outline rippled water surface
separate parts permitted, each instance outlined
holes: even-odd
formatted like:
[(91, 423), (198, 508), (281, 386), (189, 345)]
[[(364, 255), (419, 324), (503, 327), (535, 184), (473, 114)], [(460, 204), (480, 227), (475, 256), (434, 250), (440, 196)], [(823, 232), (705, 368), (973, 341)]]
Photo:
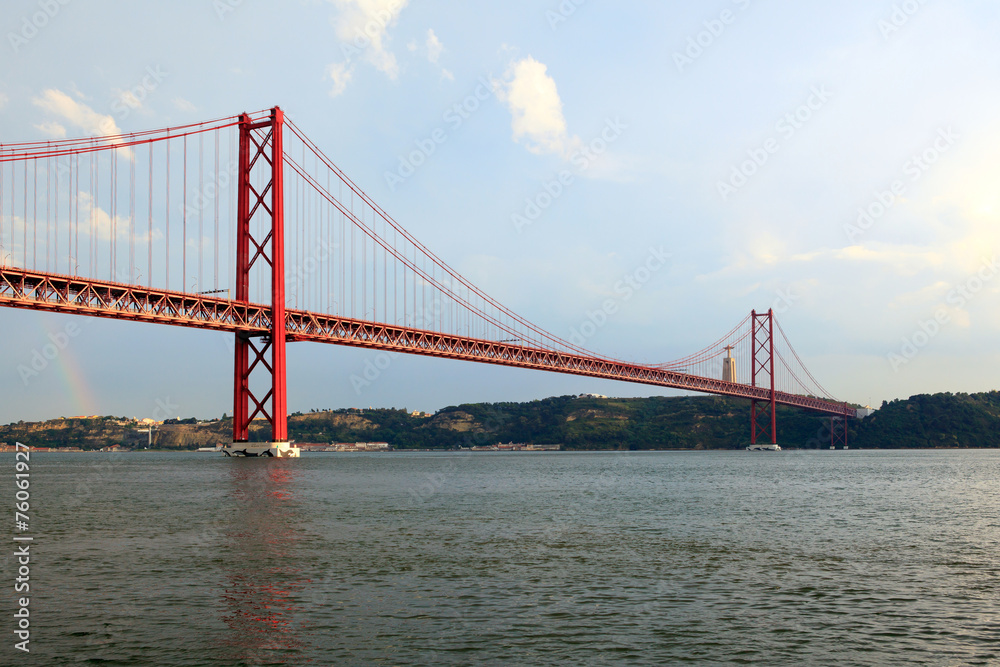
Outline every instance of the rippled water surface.
[[(428, 454), (315, 454), (296, 460), (224, 459), (211, 454), (34, 454), (32, 461), (32, 651), (29, 657), (13, 651), (12, 620), (3, 621), (2, 664), (206, 665), (211, 664), (568, 664), (759, 663), (773, 665), (997, 664), (1000, 659), (1000, 451), (880, 451), (815, 452)], [(3, 557), (5, 580), (13, 584), (15, 565)], [(13, 480), (13, 455), (6, 455), (3, 475)]]

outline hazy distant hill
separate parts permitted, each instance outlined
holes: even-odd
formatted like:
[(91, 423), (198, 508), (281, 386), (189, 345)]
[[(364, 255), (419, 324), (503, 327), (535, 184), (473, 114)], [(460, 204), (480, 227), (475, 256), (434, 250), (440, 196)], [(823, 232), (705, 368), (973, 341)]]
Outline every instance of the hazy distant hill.
[[(387, 441), (397, 448), (443, 448), (513, 442), (562, 445), (566, 449), (720, 449), (744, 447), (749, 440), (749, 406), (748, 402), (711, 396), (631, 399), (604, 399), (563, 396), (523, 403), (469, 404), (445, 408), (430, 417), (413, 417), (406, 410), (386, 409), (361, 410), (349, 409), (292, 414), (289, 419), (290, 438), (300, 443)], [(873, 448), (958, 447), (1000, 447), (1000, 391), (980, 394), (950, 394), (920, 395), (884, 404), (875, 414), (860, 422), (852, 422), (848, 441), (852, 447)], [(37, 446), (74, 446), (93, 449), (119, 443), (129, 447), (144, 446), (148, 436), (132, 421), (111, 417), (88, 419), (62, 419), (45, 422), (12, 424), (0, 427), (0, 442), (18, 441)], [(189, 418), (181, 423), (164, 424), (154, 434), (156, 448), (190, 448), (228, 442), (231, 436), (231, 419), (220, 419), (201, 422)], [(778, 442), (785, 447), (829, 447), (829, 418), (790, 408), (778, 408)], [(252, 429), (253, 440), (266, 440), (269, 434), (265, 426)]]
[(883, 404), (882, 408), (861, 423), (859, 445), (865, 447), (913, 448), (918, 447), (1000, 447), (1000, 391), (976, 394), (951, 394), (917, 395), (905, 400), (898, 400)]

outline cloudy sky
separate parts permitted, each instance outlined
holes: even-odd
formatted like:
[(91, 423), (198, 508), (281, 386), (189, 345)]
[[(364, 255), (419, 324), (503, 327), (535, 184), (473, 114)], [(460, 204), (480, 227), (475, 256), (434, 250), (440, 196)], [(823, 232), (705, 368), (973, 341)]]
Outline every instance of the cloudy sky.
[[(8, 1), (4, 10), (0, 100), (3, 142), (165, 127), (279, 105), (365, 190), (427, 246), (498, 300), (557, 335), (568, 336), (655, 252), (670, 260), (585, 343), (600, 354), (643, 362), (672, 361), (717, 339), (753, 309), (777, 308), (783, 326), (814, 375), (838, 398), (872, 404), (921, 392), (994, 390), (998, 384), (1000, 201), (1000, 85), (1000, 5), (986, 0), (845, 0), (835, 3), (748, 0), (599, 2), (590, 0), (480, 2), (191, 0), (130, 5), (94, 0)], [(3, 309), (0, 422), (81, 414), (216, 416), (232, 412), (232, 344), (221, 334)], [(378, 406), (430, 410), (465, 401), (525, 400), (582, 391), (640, 397), (664, 392), (649, 387), (416, 357), (380, 358), (374, 353), (329, 346), (293, 345), (289, 351), (289, 409)], [(53, 336), (68, 332), (69, 345), (36, 376), (20, 372)], [(401, 161), (436, 131), (445, 139), (413, 174), (399, 179)], [(562, 175), (568, 183), (556, 197), (541, 196)]]

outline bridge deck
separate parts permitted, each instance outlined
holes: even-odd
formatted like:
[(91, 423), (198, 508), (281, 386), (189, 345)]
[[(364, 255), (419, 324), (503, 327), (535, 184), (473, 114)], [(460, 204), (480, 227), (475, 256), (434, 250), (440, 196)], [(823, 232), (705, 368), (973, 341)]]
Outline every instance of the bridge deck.
[[(418, 329), (295, 310), (286, 310), (287, 341), (310, 341), (572, 374), (764, 401), (771, 399), (769, 389), (659, 369), (652, 367), (516, 344), (444, 334)], [(265, 305), (240, 303), (230, 300), (96, 280), (36, 272), (4, 266), (0, 271), (0, 306), (154, 323), (264, 336), (270, 331), (271, 309)], [(857, 417), (855, 408), (811, 397), (776, 391), (776, 403), (844, 417)]]

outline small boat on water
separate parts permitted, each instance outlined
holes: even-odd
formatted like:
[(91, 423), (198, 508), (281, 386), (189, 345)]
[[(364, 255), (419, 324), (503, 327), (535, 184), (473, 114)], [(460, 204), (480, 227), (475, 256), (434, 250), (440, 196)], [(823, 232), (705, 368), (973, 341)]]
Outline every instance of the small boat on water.
[(746, 451), (781, 451), (781, 447), (776, 444), (754, 444), (746, 447)]

